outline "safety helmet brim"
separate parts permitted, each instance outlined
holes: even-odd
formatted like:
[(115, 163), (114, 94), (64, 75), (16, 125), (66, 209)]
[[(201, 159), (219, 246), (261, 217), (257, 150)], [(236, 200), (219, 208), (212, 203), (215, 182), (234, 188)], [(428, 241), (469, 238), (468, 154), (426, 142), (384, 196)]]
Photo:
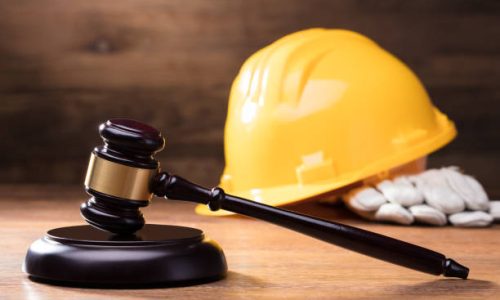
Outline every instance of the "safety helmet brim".
[[(364, 179), (381, 173), (390, 169), (395, 166), (402, 165), (429, 154), (444, 146), (454, 139), (457, 133), (453, 122), (448, 119), (445, 115), (436, 110), (439, 130), (435, 131), (433, 137), (430, 137), (411, 147), (403, 149), (395, 154), (375, 162), (356, 172), (349, 173), (339, 177), (327, 181), (304, 185), (285, 185), (276, 187), (268, 188), (245, 190), (226, 190), (226, 193), (251, 200), (273, 206), (281, 206), (312, 198), (318, 198), (322, 195)], [(234, 213), (223, 210), (214, 212), (204, 205), (197, 205), (195, 212), (201, 215), (220, 216), (232, 215)]]

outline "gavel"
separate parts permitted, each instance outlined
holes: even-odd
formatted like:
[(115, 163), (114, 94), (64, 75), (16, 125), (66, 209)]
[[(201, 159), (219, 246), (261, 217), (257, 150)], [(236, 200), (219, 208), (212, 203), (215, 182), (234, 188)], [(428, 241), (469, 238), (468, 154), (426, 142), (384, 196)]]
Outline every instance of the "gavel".
[(347, 249), (388, 262), (430, 274), (466, 279), (469, 272), (468, 268), (437, 252), (393, 238), (344, 224), (329, 221), (271, 206), (228, 194), (218, 187), (208, 189), (190, 182), (184, 178), (161, 171), (159, 162), (154, 158), (155, 154), (163, 149), (165, 142), (161, 132), (150, 126), (130, 119), (112, 119), (101, 125), (98, 130), (105, 144), (95, 148), (91, 154), (85, 181), (85, 187), (88, 194), (92, 196), (89, 200), (81, 205), (81, 214), (90, 225), (118, 235), (132, 235), (144, 226), (145, 220), (139, 209), (148, 205), (153, 196), (176, 200), (188, 201), (208, 205), (213, 212), (222, 209), (268, 222)]

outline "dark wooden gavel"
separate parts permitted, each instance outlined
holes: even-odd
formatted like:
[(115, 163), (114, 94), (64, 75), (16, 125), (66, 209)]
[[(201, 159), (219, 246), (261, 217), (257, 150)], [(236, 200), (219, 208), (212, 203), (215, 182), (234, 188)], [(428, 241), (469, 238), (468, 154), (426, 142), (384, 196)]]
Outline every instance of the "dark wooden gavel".
[(145, 222), (139, 209), (148, 205), (153, 195), (166, 198), (206, 204), (214, 211), (222, 209), (269, 222), (344, 248), (392, 263), (426, 273), (467, 279), (469, 269), (437, 252), (422, 247), (358, 228), (305, 215), (270, 206), (227, 194), (219, 187), (208, 189), (194, 184), (181, 177), (160, 171), (159, 163), (154, 157), (155, 153), (163, 149), (164, 140), (160, 132), (154, 128), (134, 120), (120, 119), (112, 119), (101, 125), (99, 131), (105, 145), (95, 148), (92, 152), (85, 182), (86, 191), (93, 197), (81, 205), (81, 212), (86, 221), (95, 227), (121, 235), (132, 234), (143, 227)]

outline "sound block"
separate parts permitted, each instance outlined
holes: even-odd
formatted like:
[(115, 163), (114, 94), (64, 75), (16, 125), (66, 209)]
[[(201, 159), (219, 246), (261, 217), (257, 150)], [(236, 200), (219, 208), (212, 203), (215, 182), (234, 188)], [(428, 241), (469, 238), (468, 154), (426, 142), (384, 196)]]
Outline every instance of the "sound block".
[(227, 274), (227, 265), (223, 251), (215, 242), (206, 238), (201, 230), (193, 228), (176, 226), (147, 224), (134, 235), (126, 236), (115, 235), (87, 225), (57, 228), (48, 231), (46, 235), (32, 244), (27, 253), (24, 264), (22, 269), (34, 280), (59, 285), (136, 288), (138, 287), (192, 285), (222, 279)]

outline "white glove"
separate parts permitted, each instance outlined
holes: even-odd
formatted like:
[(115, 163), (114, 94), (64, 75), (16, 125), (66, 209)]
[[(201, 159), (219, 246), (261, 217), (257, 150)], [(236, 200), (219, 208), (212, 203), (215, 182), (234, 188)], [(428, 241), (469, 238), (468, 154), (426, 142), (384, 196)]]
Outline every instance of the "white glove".
[(408, 225), (416, 222), (438, 226), (443, 226), (449, 222), (455, 226), (478, 227), (488, 226), (495, 220), (500, 220), (500, 201), (489, 201), (486, 193), (480, 183), (474, 178), (461, 172), (455, 167), (432, 169), (413, 176), (401, 176), (394, 179), (381, 181), (374, 187), (367, 186), (355, 189), (343, 196), (344, 201), (352, 211), (365, 218), (372, 220), (385, 221)]

